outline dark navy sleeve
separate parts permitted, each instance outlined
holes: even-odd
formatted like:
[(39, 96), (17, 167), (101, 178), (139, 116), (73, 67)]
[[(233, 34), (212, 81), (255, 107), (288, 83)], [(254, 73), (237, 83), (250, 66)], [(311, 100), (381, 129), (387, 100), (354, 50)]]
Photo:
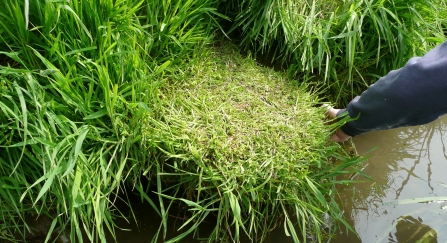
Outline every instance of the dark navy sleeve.
[(337, 116), (340, 117), (347, 113), (351, 118), (357, 119), (346, 123), (341, 128), (345, 133), (351, 136), (356, 136), (370, 131), (379, 130), (383, 130), (406, 126), (411, 126), (425, 124), (435, 120), (440, 116), (447, 113), (447, 41), (420, 57), (415, 57), (409, 60), (404, 67), (390, 72), (379, 80), (360, 95), (356, 97), (348, 104), (347, 108), (339, 111)]

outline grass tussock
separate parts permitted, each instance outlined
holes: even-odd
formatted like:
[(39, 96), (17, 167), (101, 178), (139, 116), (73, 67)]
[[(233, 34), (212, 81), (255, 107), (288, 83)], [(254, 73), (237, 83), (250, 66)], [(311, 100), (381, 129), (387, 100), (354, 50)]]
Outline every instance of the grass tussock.
[[(323, 215), (328, 214), (336, 221), (342, 221), (340, 210), (334, 200), (335, 193), (332, 187), (336, 182), (333, 177), (344, 170), (347, 165), (359, 163), (358, 159), (349, 160), (338, 145), (329, 143), (328, 138), (332, 128), (324, 125), (325, 110), (314, 106), (319, 103), (316, 94), (308, 92), (310, 88), (287, 79), (284, 74), (260, 67), (250, 58), (242, 58), (234, 48), (225, 45), (201, 51), (189, 64), (183, 75), (175, 76), (160, 90), (160, 103), (155, 109), (156, 115), (149, 119), (146, 135), (151, 145), (159, 149), (157, 177), (161, 208), (166, 208), (175, 201), (183, 202), (190, 212), (190, 219), (181, 226), (189, 232), (196, 230), (196, 226), (204, 221), (210, 213), (217, 217), (217, 224), (208, 241), (212, 242), (227, 238), (238, 242), (243, 234), (249, 236), (253, 242), (261, 242), (272, 228), (282, 224), (296, 242), (306, 238), (306, 234), (312, 232), (320, 241), (324, 234), (321, 229), (324, 224)], [(165, 189), (163, 182), (171, 186)], [(162, 199), (170, 199), (168, 203)]]

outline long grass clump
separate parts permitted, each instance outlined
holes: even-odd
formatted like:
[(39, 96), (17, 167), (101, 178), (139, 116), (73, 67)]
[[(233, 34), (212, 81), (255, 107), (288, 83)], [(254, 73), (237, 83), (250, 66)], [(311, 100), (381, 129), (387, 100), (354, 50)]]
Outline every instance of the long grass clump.
[(159, 79), (168, 66), (189, 55), (195, 45), (206, 43), (216, 28), (212, 1), (111, 1), (53, 1), (41, 0), (29, 1), (8, 0), (0, 2), (0, 131), (3, 135), (0, 141), (0, 239), (27, 238), (27, 232), (36, 232), (29, 226), (32, 220), (47, 215), (54, 218), (48, 232), (48, 240), (53, 232), (63, 233), (66, 228), (71, 242), (105, 242), (105, 231), (115, 232), (114, 217), (120, 216), (114, 207), (116, 200), (125, 200), (125, 189), (124, 184), (129, 184), (131, 188), (138, 188), (141, 175), (151, 166), (150, 153), (142, 148), (142, 120), (150, 112), (147, 106), (158, 101), (157, 90)]
[(339, 103), (345, 103), (361, 92), (378, 78), (393, 69), (400, 68), (411, 56), (423, 54), (429, 49), (445, 40), (444, 32), (446, 24), (444, 17), (447, 9), (445, 0), (386, 0), (382, 1), (370, 0), (324, 1), (320, 0), (306, 1), (280, 0), (238, 0), (229, 2), (225, 1), (221, 6), (221, 11), (234, 19), (230, 27), (235, 34), (234, 38), (241, 41), (242, 46), (258, 53), (258, 57), (267, 55), (274, 61), (286, 64), (291, 75), (305, 81), (316, 81), (331, 93), (330, 99)]
[[(314, 235), (319, 243), (324, 238), (326, 223), (324, 217), (328, 215), (336, 222), (344, 222), (341, 212), (334, 200), (336, 194), (333, 187), (337, 183), (333, 178), (340, 173), (345, 173), (345, 167), (358, 164), (361, 160), (357, 158), (351, 159), (337, 144), (331, 144), (327, 139), (332, 129), (321, 122), (325, 116), (324, 109), (313, 107), (319, 103), (316, 93), (310, 93), (307, 85), (300, 85), (287, 79), (284, 74), (260, 67), (250, 58), (242, 58), (234, 47), (224, 44), (217, 47), (203, 50), (188, 63), (188, 68), (180, 75), (172, 76), (159, 92), (161, 99), (154, 111), (154, 116), (149, 118), (148, 127), (145, 133), (157, 162), (157, 171), (150, 179), (156, 181), (163, 223), (159, 237), (170, 242), (176, 242), (186, 235), (194, 232), (197, 238), (206, 237), (208, 242), (238, 242), (246, 236), (253, 242), (262, 242), (273, 228), (280, 226), (297, 242), (306, 241), (308, 235)], [(184, 215), (187, 219), (180, 228), (184, 232), (171, 239), (164, 238), (171, 209), (185, 206), (189, 212)], [(216, 223), (211, 235), (201, 236), (197, 226), (207, 221)]]

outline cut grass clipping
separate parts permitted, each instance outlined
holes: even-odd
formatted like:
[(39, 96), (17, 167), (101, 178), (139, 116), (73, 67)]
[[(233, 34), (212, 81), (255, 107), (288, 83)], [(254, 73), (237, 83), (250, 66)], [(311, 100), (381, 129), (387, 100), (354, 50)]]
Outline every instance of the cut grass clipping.
[(242, 58), (233, 48), (221, 47), (205, 50), (189, 63), (190, 68), (182, 74), (170, 77), (160, 92), (160, 102), (154, 110), (156, 115), (149, 119), (147, 133), (152, 148), (158, 148), (157, 186), (165, 233), (169, 212), (163, 211), (175, 202), (183, 203), (189, 210), (188, 219), (181, 227), (183, 233), (167, 242), (173, 242), (196, 230), (199, 224), (210, 220), (207, 216), (214, 215), (217, 223), (211, 235), (196, 235), (196, 237), (209, 237), (208, 242), (221, 242), (223, 236), (237, 242), (243, 237), (250, 237), (253, 242), (261, 242), (272, 228), (280, 226), (297, 242), (305, 239), (311, 232), (319, 241), (326, 235), (321, 229), (327, 223), (322, 219), (328, 214), (337, 222), (343, 222), (340, 211), (334, 200), (334, 177), (348, 166), (360, 163), (360, 158), (349, 159), (337, 144), (328, 142), (331, 128), (324, 125), (325, 109), (315, 108), (318, 103), (317, 95), (308, 91), (307, 87), (287, 80), (283, 74), (259, 66), (251, 59)]

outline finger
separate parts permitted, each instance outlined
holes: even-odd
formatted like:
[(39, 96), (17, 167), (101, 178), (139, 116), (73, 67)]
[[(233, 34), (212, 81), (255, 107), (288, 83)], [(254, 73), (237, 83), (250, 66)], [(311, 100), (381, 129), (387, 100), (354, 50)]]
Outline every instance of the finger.
[(340, 109), (337, 109), (331, 108), (329, 109), (328, 109), (327, 113), (331, 118), (335, 118), (336, 117), (338, 112)]
[(331, 136), (331, 140), (335, 142), (342, 142), (346, 141), (351, 137), (345, 133), (340, 129), (339, 129)]

